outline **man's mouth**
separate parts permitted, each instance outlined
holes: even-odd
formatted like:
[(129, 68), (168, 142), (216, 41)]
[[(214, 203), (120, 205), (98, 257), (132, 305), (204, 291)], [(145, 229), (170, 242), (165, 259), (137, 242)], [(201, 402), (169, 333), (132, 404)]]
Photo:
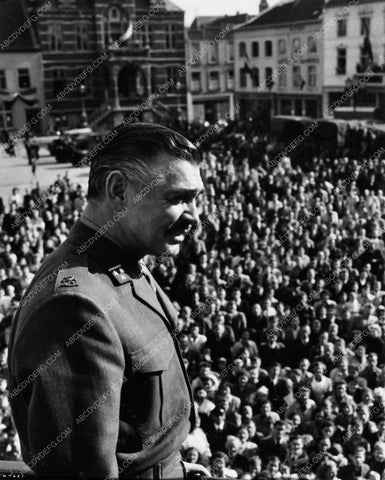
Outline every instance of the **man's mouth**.
[(187, 236), (191, 229), (191, 225), (185, 226), (184, 224), (183, 226), (177, 227), (175, 229), (175, 227), (169, 230), (168, 235), (178, 242), (183, 242), (186, 236)]
[(189, 233), (193, 227), (192, 222), (186, 219), (182, 219), (184, 220), (181, 220), (177, 223), (169, 227), (168, 231), (167, 232), (167, 236), (172, 238), (177, 242), (183, 242), (185, 238)]

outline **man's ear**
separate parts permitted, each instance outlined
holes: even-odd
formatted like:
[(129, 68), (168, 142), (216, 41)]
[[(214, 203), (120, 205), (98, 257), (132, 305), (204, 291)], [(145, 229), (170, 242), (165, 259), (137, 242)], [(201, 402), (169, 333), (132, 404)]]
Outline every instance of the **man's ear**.
[(118, 170), (114, 170), (108, 174), (105, 185), (106, 197), (115, 204), (117, 208), (126, 206), (128, 198), (127, 199), (128, 190), (130, 190), (128, 180), (122, 172)]

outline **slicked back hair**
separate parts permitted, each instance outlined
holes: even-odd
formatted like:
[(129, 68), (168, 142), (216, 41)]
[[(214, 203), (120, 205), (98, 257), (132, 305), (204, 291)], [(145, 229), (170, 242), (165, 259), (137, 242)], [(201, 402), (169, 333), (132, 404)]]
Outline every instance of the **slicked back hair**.
[[(88, 190), (88, 199), (95, 199), (102, 200), (105, 195), (105, 183), (109, 173), (115, 170), (121, 171), (125, 176), (138, 190), (155, 179), (166, 167), (161, 161), (161, 156), (168, 155), (173, 161), (184, 160), (197, 165), (200, 161), (200, 155), (196, 146), (182, 135), (164, 126), (150, 123), (136, 123), (128, 125), (121, 124), (117, 127), (99, 144), (101, 148), (91, 161)], [(109, 137), (113, 137), (111, 141), (106, 141)]]

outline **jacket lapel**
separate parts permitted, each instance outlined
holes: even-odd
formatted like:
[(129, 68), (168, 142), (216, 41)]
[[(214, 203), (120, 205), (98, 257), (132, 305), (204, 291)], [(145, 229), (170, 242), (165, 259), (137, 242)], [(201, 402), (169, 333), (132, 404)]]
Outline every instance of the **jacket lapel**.
[[(177, 311), (167, 295), (152, 276), (153, 281), (156, 291), (157, 297), (162, 308), (173, 328), (176, 329), (177, 325), (178, 315)], [(151, 273), (150, 274), (152, 277)]]
[(135, 298), (140, 301), (149, 308), (159, 315), (167, 326), (168, 330), (172, 329), (172, 324), (169, 319), (166, 311), (163, 310), (163, 306), (158, 299), (159, 298), (156, 291), (153, 290), (150, 284), (146, 279), (143, 274), (139, 279), (136, 279), (131, 282), (132, 291)]

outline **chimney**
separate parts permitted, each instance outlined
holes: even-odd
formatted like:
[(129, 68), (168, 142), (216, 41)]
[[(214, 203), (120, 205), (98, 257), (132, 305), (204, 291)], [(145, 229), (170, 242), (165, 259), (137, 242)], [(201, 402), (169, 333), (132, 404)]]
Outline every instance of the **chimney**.
[(260, 0), (259, 9), (259, 13), (261, 13), (268, 8), (269, 8), (268, 1), (266, 0)]

